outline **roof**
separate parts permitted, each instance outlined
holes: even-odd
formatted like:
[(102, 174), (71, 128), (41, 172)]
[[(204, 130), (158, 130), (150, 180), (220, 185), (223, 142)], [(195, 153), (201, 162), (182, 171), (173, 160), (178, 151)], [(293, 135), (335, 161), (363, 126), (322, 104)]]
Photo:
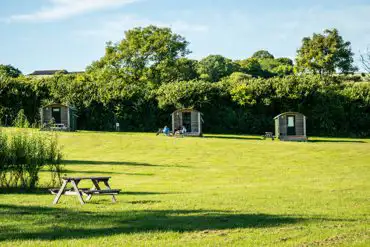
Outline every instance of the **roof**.
[(64, 70), (37, 70), (32, 73), (28, 75), (53, 75), (57, 73), (57, 72), (68, 73), (68, 71)]
[(173, 112), (172, 114), (176, 113), (177, 112), (200, 112), (198, 110), (190, 108), (185, 108), (183, 109), (179, 109)]
[(70, 109), (74, 110), (76, 109), (72, 106), (66, 104), (58, 103), (53, 103), (46, 105), (42, 106), (42, 108), (50, 107), (55, 106), (62, 106), (68, 108), (72, 108)]
[(297, 112), (284, 112), (286, 113), (282, 113), (278, 115), (275, 117), (273, 118), (276, 119), (284, 115), (303, 115), (304, 117), (304, 114)]
[(84, 71), (74, 71), (70, 72), (66, 72), (69, 74), (81, 74), (86, 72)]

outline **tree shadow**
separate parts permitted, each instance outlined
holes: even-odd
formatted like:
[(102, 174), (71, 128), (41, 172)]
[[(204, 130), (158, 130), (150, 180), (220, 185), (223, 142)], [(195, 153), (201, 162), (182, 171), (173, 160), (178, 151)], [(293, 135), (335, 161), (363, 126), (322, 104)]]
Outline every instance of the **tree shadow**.
[(125, 192), (120, 192), (120, 194), (127, 195), (160, 195), (177, 194), (183, 194), (183, 192), (156, 192), (140, 191), (123, 191)]
[(0, 193), (1, 194), (36, 194), (34, 195), (50, 194), (50, 192), (48, 190), (48, 188), (37, 188), (33, 189), (15, 188), (1, 188)]
[(125, 203), (136, 204), (152, 204), (159, 203), (162, 201), (156, 200), (138, 200), (134, 201), (129, 201)]
[(203, 136), (203, 138), (207, 138), (214, 139), (214, 138), (219, 139), (226, 139), (243, 140), (262, 140), (262, 138), (247, 136), (230, 136), (224, 135), (226, 136), (220, 135), (210, 135), (206, 134), (208, 135)]
[(108, 174), (106, 175), (113, 174), (127, 175), (132, 176), (152, 176), (155, 174), (151, 173), (135, 173), (123, 172), (105, 171), (88, 171), (70, 170), (63, 170), (63, 175), (64, 173), (69, 174), (77, 174), (75, 173), (82, 174)]
[(153, 164), (138, 162), (117, 161), (98, 161), (80, 160), (63, 160), (62, 163), (66, 165), (113, 165), (130, 166), (149, 167), (168, 167), (185, 168), (189, 166), (177, 165), (172, 166), (170, 165), (161, 165)]
[(317, 143), (366, 143), (365, 141), (355, 140), (308, 140), (308, 142)]
[(136, 166), (151, 167), (155, 167), (160, 166), (162, 165), (157, 165), (146, 163), (137, 162), (113, 161), (98, 161), (80, 160), (63, 160), (62, 163), (67, 165), (71, 164), (76, 165), (113, 165), (132, 166)]
[[(20, 188), (3, 188), (0, 190), (0, 194), (26, 194), (33, 195), (31, 194), (40, 195), (51, 195), (50, 191), (48, 190), (51, 188), (47, 187), (49, 188), (26, 189)], [(123, 195), (134, 195), (138, 196), (153, 195), (161, 195), (180, 194), (184, 194), (184, 192), (162, 192), (142, 191), (121, 191), (120, 194)], [(62, 196), (61, 199), (62, 201), (64, 196)]]
[[(17, 221), (20, 227), (16, 229), (9, 225), (3, 225), (0, 232), (0, 241), (17, 240), (48, 240), (71, 239), (86, 239), (96, 237), (111, 236), (119, 234), (126, 234), (150, 232), (183, 232), (206, 231), (215, 231), (239, 228), (267, 228), (290, 224), (296, 224), (307, 219), (294, 216), (275, 215), (263, 214), (243, 214), (227, 211), (205, 210), (144, 210), (105, 212), (74, 211), (69, 209), (65, 209), (53, 207), (23, 206), (0, 204), (0, 217), (11, 217), (12, 221)], [(35, 224), (42, 219), (42, 225)]]

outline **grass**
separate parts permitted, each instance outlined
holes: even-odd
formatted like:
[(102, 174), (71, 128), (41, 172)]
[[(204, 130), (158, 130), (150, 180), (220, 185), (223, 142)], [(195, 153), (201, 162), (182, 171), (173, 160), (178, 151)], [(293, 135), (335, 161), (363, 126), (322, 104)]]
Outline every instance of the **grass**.
[[(82, 206), (75, 197), (62, 197), (59, 205), (51, 206), (53, 196), (41, 189), (29, 194), (18, 191), (8, 191), (0, 195), (0, 246), (117, 246), (124, 245), (147, 246), (340, 246), (370, 246), (370, 139), (343, 139), (313, 138), (309, 143), (295, 143), (264, 140), (251, 136), (209, 135), (204, 138), (169, 138), (153, 134), (80, 132), (75, 133), (61, 133), (59, 139), (63, 146), (66, 174), (72, 176), (85, 175), (97, 175), (111, 176), (111, 187), (123, 189), (116, 204), (111, 203), (108, 196), (93, 197), (92, 201)], [(43, 173), (42, 180), (45, 184), (48, 175)]]

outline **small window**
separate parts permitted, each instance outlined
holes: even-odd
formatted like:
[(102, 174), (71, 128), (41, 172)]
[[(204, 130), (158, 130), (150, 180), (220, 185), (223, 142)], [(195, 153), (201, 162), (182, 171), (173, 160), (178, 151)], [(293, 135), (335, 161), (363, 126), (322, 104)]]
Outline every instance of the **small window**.
[(53, 112), (60, 112), (60, 108), (53, 108)]
[(295, 120), (294, 122), (295, 118), (294, 116), (288, 116), (288, 127), (295, 127), (295, 122), (294, 124)]

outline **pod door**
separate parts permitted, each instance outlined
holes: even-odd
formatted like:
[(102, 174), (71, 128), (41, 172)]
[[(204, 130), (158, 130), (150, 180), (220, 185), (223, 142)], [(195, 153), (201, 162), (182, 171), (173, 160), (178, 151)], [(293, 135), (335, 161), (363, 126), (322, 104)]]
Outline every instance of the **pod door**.
[(287, 135), (289, 136), (296, 135), (296, 131), (295, 126), (296, 122), (295, 120), (295, 116), (287, 116)]
[(52, 116), (54, 119), (56, 124), (60, 124), (61, 122), (61, 108), (59, 107), (53, 107), (52, 110)]

